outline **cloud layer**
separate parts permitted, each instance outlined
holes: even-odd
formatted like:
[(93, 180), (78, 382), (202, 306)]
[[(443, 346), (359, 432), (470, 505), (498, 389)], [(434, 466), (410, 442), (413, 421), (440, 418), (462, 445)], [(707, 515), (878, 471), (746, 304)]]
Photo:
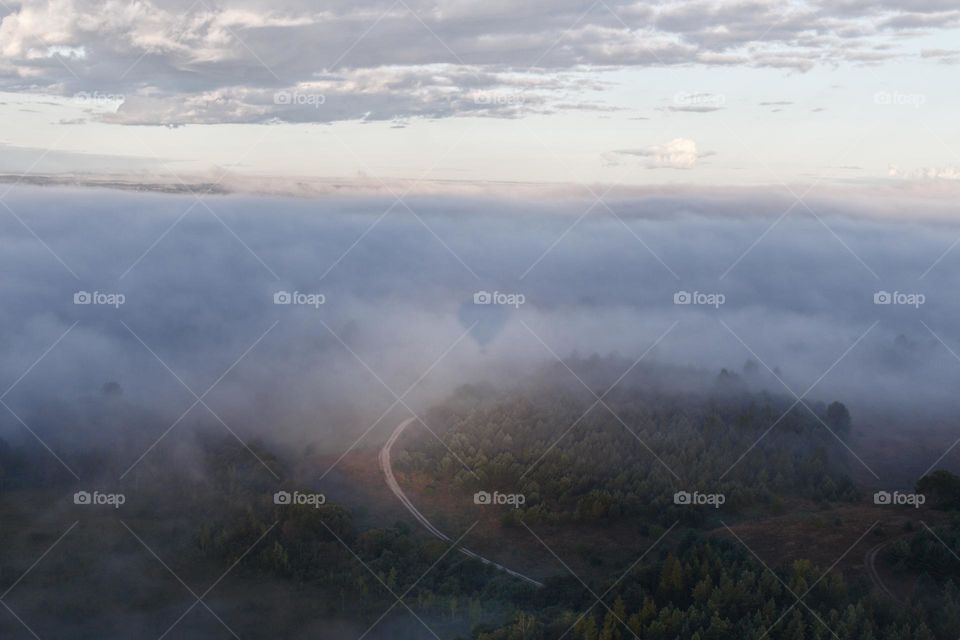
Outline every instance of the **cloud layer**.
[[(950, 2), (894, 3), (741, 1), (660, 3), (613, 0), (593, 4), (569, 0), (466, 2), (458, 0), (366, 0), (350, 3), (267, 2), (250, 0), (224, 6), (204, 1), (120, 2), (113, 0), (36, 0), (0, 7), (0, 89), (69, 96), (88, 91), (127, 97), (110, 121), (122, 123), (177, 125), (193, 123), (294, 121), (299, 122), (474, 115), (513, 117), (525, 112), (549, 112), (567, 104), (585, 85), (588, 70), (679, 65), (737, 65), (805, 71), (821, 64), (872, 63), (914, 54), (903, 45), (909, 36), (959, 25), (960, 11)], [(949, 52), (929, 50), (926, 55), (949, 61)], [(679, 105), (682, 110), (714, 108)]]
[[(402, 405), (383, 418), (397, 395), (414, 386), (403, 402), (419, 412), (463, 382), (488, 381), (508, 385), (555, 358), (617, 353), (630, 362), (649, 349), (647, 361), (694, 367), (713, 375), (723, 367), (739, 372), (748, 359), (759, 363), (755, 385), (789, 395), (771, 370), (798, 394), (810, 389), (810, 400), (844, 400), (869, 431), (870, 416), (908, 415), (956, 414), (960, 375), (957, 291), (960, 254), (949, 249), (960, 232), (955, 224), (890, 222), (874, 217), (880, 203), (846, 204), (810, 198), (818, 219), (800, 209), (774, 224), (792, 202), (765, 192), (612, 198), (577, 222), (592, 201), (551, 202), (451, 197), (410, 197), (410, 211), (386, 198), (351, 197), (314, 200), (217, 196), (198, 204), (193, 197), (18, 187), (5, 200), (29, 228), (11, 216), (0, 217), (0, 294), (6, 302), (0, 310), (0, 377), (10, 389), (4, 400), (16, 414), (0, 415), (1, 437), (34, 442), (24, 423), (67, 457), (104, 438), (132, 461), (175, 422), (165, 447), (183, 442), (180, 432), (198, 426), (221, 430), (219, 419), (240, 435), (341, 452), (367, 428), (372, 442), (389, 429)], [(126, 296), (123, 305), (73, 304), (78, 291)], [(274, 304), (276, 292), (325, 295), (323, 305), (300, 303)], [(123, 390), (124, 410), (104, 408), (104, 385), (114, 381)], [(474, 304), (478, 291), (497, 292), (493, 304)], [(900, 205), (922, 214), (932, 206), (916, 200)], [(523, 304), (496, 304), (513, 294), (523, 294)], [(213, 384), (204, 406), (186, 411)]]

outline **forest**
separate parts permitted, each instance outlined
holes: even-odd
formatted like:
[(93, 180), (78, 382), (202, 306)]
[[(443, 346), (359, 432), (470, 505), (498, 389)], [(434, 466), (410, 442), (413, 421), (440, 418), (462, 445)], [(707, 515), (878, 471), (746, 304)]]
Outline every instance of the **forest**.
[[(690, 525), (710, 516), (708, 510), (692, 511), (674, 504), (674, 493), (680, 490), (723, 493), (725, 512), (745, 512), (751, 509), (780, 510), (789, 496), (821, 501), (851, 501), (860, 497), (843, 462), (836, 457), (836, 438), (845, 437), (850, 429), (850, 414), (841, 402), (800, 408), (781, 395), (748, 392), (740, 375), (723, 370), (712, 380), (700, 380), (704, 387), (682, 394), (652, 391), (641, 385), (643, 375), (663, 375), (652, 369), (620, 383), (598, 403), (595, 396), (564, 384), (538, 382), (539, 387), (500, 393), (483, 386), (465, 386), (423, 418), (442, 438), (421, 437), (396, 458), (398, 467), (446, 478), (469, 493), (486, 487), (526, 496), (523, 508), (510, 512), (510, 517), (536, 522), (604, 521), (624, 518), (665, 526), (679, 518)], [(616, 364), (606, 360), (604, 370)]]
[[(312, 493), (321, 489), (296, 469), (303, 462), (287, 451), (254, 444), (255, 457), (236, 441), (209, 431), (196, 436), (197, 468), (171, 478), (162, 457), (146, 464), (127, 490), (135, 494), (121, 516), (136, 529), (171, 518), (159, 552), (188, 566), (235, 566), (234, 579), (250, 585), (277, 584), (310, 600), (315, 616), (350, 620), (368, 631), (382, 624), (385, 615), (411, 615), (412, 638), (438, 628), (445, 637), (475, 640), (642, 640), (807, 639), (929, 640), (960, 636), (960, 519), (960, 478), (942, 469), (923, 477), (914, 489), (930, 498), (925, 510), (908, 516), (898, 531), (869, 530), (865, 545), (884, 541), (880, 560), (896, 574), (911, 579), (910, 596), (893, 601), (875, 588), (864, 572), (820, 564), (802, 556), (766, 563), (732, 533), (740, 524), (780, 517), (803, 505), (820, 512), (825, 535), (871, 495), (855, 481), (837, 440), (848, 437), (857, 420), (839, 400), (798, 406), (783, 396), (757, 389), (755, 368), (709, 374), (641, 367), (623, 379), (610, 378), (620, 361), (588, 359), (574, 364), (597, 393), (592, 395), (548, 368), (525, 386), (498, 389), (491, 385), (465, 385), (422, 415), (440, 438), (421, 431), (400, 441), (394, 463), (402, 481), (425, 476), (467, 501), (479, 489), (524, 494), (523, 504), (500, 510), (500, 525), (507, 531), (576, 529), (590, 558), (604, 557), (602, 580), (585, 582), (571, 572), (552, 572), (538, 588), (458, 552), (457, 546), (429, 536), (417, 523), (404, 519), (374, 522), (359, 505), (327, 500), (303, 504), (277, 504), (275, 491)], [(0, 480), (6, 505), (69, 490), (72, 481), (34, 449), (0, 441)], [(65, 617), (94, 635), (107, 629), (118, 604), (91, 600)], [(616, 526), (650, 545), (650, 554), (631, 560), (590, 533)], [(270, 628), (298, 629), (299, 624), (268, 607), (243, 629), (244, 637), (269, 637)], [(12, 552), (27, 541), (8, 531), (3, 536), (0, 576), (16, 575), (24, 569), (24, 555)], [(674, 494), (679, 490), (721, 493), (726, 498), (720, 506), (677, 504)], [(134, 600), (119, 605), (146, 615), (159, 615), (169, 595)], [(108, 451), (78, 461), (85, 473), (108, 465)], [(284, 479), (279, 488), (257, 461), (268, 463)], [(96, 564), (81, 551), (80, 566)]]

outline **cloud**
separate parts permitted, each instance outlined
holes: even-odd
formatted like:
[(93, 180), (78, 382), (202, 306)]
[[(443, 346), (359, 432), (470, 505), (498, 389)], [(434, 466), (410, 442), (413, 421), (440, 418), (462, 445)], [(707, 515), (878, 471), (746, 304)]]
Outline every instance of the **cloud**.
[(162, 95), (134, 95), (127, 98), (114, 112), (102, 116), (104, 121), (114, 123), (168, 125), (203, 123), (331, 122), (345, 120), (390, 120), (415, 117), (439, 118), (457, 115), (517, 117), (526, 113), (541, 113), (557, 109), (611, 110), (615, 108), (585, 103), (577, 105), (548, 103), (546, 96), (569, 88), (575, 81), (564, 74), (542, 79), (494, 73), (476, 74), (451, 65), (436, 65), (427, 67), (382, 67), (375, 70), (362, 69), (326, 74), (311, 81), (275, 89), (242, 87), (221, 89), (177, 97)]
[[(715, 371), (739, 368), (751, 355), (719, 321), (719, 317), (794, 388), (802, 390), (817, 382), (810, 399), (844, 400), (856, 411), (894, 406), (909, 412), (947, 406), (956, 415), (960, 366), (921, 321), (956, 349), (960, 252), (949, 253), (922, 281), (917, 280), (960, 234), (950, 201), (890, 196), (889, 192), (804, 197), (820, 220), (797, 209), (770, 231), (771, 222), (793, 202), (781, 191), (665, 191), (640, 197), (611, 194), (604, 201), (621, 220), (599, 209), (568, 232), (594, 199), (410, 196), (407, 203), (437, 236), (413, 217), (395, 209), (367, 231), (396, 198), (331, 196), (323, 199), (206, 196), (201, 207), (192, 196), (17, 186), (4, 200), (45, 243), (12, 218), (0, 219), (0, 293), (7, 302), (0, 310), (0, 377), (14, 382), (76, 321), (77, 326), (8, 393), (5, 402), (60, 454), (73, 461), (73, 449), (99, 442), (130, 443), (131, 464), (193, 401), (177, 380), (124, 326), (124, 322), (189, 386), (201, 393), (276, 322), (276, 326), (219, 383), (205, 400), (241, 437), (261, 436), (294, 442), (299, 451), (312, 442), (340, 453), (395, 400), (324, 325), (332, 330), (398, 394), (430, 370), (405, 401), (420, 410), (462, 383), (487, 380), (508, 384), (553, 357), (522, 323), (534, 331), (561, 356), (618, 353), (635, 359), (677, 320), (676, 329), (652, 351), (647, 359)], [(125, 401), (144, 408), (152, 419), (130, 421), (108, 433), (85, 409), (109, 380), (122, 385)], [(524, 293), (524, 307), (478, 317), (483, 330), (470, 331), (462, 310), (477, 289)], [(928, 303), (921, 309), (872, 303), (876, 290), (925, 293)], [(724, 293), (723, 309), (673, 305), (677, 290)], [(72, 304), (76, 290), (125, 293), (122, 308)], [(272, 304), (275, 290), (324, 293), (322, 308)], [(175, 446), (192, 426), (222, 427), (200, 407), (162, 445)], [(9, 413), (0, 414), (0, 433), (33, 439)], [(818, 379), (876, 320), (882, 320), (825, 378)], [(883, 220), (881, 213), (912, 211), (909, 221)], [(878, 270), (881, 280), (874, 278), (858, 259)], [(77, 281), (50, 252), (71, 265)], [(934, 224), (923, 220), (934, 212), (944, 216)]]
[(716, 94), (705, 92), (679, 92), (674, 95), (673, 100), (673, 104), (667, 107), (666, 110), (676, 112), (707, 113), (722, 110), (726, 102), (726, 96), (721, 94)]
[(667, 107), (667, 110), (676, 112), (707, 113), (722, 110), (723, 107), (706, 105), (685, 105), (683, 106), (671, 106)]
[(700, 152), (695, 141), (683, 138), (676, 138), (668, 142), (641, 149), (615, 151), (616, 154), (640, 157), (645, 160), (644, 165), (651, 169), (667, 168), (674, 169), (692, 169), (702, 158), (713, 154)]
[[(802, 71), (841, 60), (860, 64), (917, 55), (906, 51), (910, 38), (960, 24), (960, 13), (946, 4), (845, 2), (834, 4), (809, 0), (788, 5), (767, 0), (663, 3), (611, 0), (584, 13), (584, 3), (576, 0), (411, 1), (366, 0), (329, 6), (298, 0), (247, 0), (229, 7), (203, 1), (37, 0), (0, 10), (0, 90), (62, 95), (96, 91), (127, 96), (130, 105), (104, 117), (115, 123), (173, 125), (221, 122), (325, 122), (365, 118), (481, 116), (516, 117), (529, 113), (548, 113), (578, 102), (570, 96), (596, 86), (598, 72), (623, 68), (683, 65), (770, 67)], [(328, 98), (325, 109), (297, 109), (268, 99), (277, 92), (320, 92)], [(525, 93), (524, 105), (497, 102), (479, 104), (471, 98), (476, 92)], [(674, 105), (674, 111), (703, 112), (713, 110), (703, 105)]]
[(910, 171), (900, 169), (897, 165), (891, 164), (888, 168), (888, 176), (894, 178), (901, 178), (917, 180), (950, 181), (956, 181), (960, 180), (960, 167), (955, 166), (927, 167), (917, 169)]
[(931, 167), (920, 170), (919, 174), (924, 178), (936, 180), (960, 180), (960, 167), (954, 166), (950, 166), (948, 167)]
[(955, 64), (960, 62), (960, 50), (954, 49), (922, 49), (920, 55), (922, 59), (933, 59), (944, 64)]

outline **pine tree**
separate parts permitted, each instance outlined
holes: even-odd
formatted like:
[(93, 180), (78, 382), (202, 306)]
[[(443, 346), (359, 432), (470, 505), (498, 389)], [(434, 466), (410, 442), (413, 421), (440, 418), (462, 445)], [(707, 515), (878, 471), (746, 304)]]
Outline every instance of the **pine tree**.
[(671, 553), (664, 562), (661, 572), (661, 576), (658, 588), (658, 596), (663, 599), (669, 601), (680, 596), (683, 591), (683, 580), (682, 567), (678, 559)]

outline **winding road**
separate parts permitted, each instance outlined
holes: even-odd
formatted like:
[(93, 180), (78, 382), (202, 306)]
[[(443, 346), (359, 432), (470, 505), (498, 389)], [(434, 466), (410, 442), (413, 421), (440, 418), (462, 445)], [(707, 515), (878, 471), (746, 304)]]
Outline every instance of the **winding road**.
[[(413, 504), (400, 487), (393, 472), (391, 462), (391, 452), (393, 446), (405, 430), (416, 418), (409, 418), (398, 425), (379, 453), (379, 465), (384, 474), (388, 486), (395, 495), (417, 521), (436, 537), (447, 542), (453, 542), (450, 537), (433, 525)], [(503, 566), (476, 553), (460, 546), (458, 550), (463, 554), (486, 564), (537, 587), (542, 587), (543, 584), (527, 576)]]
[(903, 604), (902, 599), (892, 592), (884, 583), (876, 567), (877, 554), (897, 539), (892, 539), (881, 543), (868, 550), (865, 556), (865, 565), (872, 583), (894, 601)]

